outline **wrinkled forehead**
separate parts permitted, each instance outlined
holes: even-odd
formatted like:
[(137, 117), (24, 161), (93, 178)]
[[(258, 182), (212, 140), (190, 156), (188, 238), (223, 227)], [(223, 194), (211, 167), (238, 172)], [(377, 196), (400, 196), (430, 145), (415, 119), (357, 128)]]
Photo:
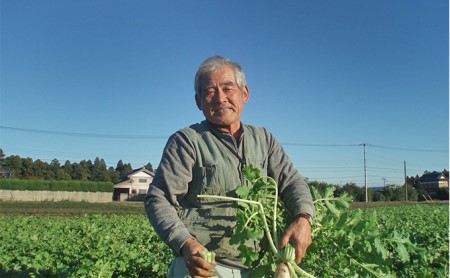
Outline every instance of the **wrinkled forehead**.
[(222, 85), (236, 85), (236, 78), (235, 73), (233, 68), (229, 66), (222, 66), (222, 67), (212, 71), (210, 71), (200, 76), (200, 81), (201, 87), (202, 89), (209, 88), (213, 86)]

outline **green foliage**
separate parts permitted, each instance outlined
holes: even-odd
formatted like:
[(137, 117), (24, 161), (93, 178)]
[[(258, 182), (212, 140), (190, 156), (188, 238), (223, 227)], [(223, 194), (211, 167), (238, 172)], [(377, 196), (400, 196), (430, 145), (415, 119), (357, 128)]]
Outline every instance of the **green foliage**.
[(81, 191), (82, 187), (81, 189), (81, 182), (77, 180), (71, 180), (67, 182), (68, 186), (68, 189), (69, 187), (70, 191)]
[[(290, 274), (296, 277), (296, 273), (310, 277), (312, 277), (295, 264), (295, 253), (289, 244), (284, 250), (280, 250), (277, 246), (281, 234), (290, 223), (292, 221), (292, 217), (282, 203), (278, 201), (278, 186), (274, 179), (267, 177), (261, 177), (259, 169), (249, 165), (243, 168), (243, 175), (249, 184), (237, 188), (236, 193), (239, 198), (232, 198), (221, 196), (199, 195), (198, 198), (211, 198), (224, 199), (232, 201), (237, 201), (239, 205), (237, 212), (235, 230), (229, 243), (237, 245), (243, 264), (253, 269), (252, 273), (252, 277), (273, 276), (278, 264), (283, 262), (288, 266)], [(247, 246), (247, 241), (258, 242), (261, 250), (253, 250)]]
[[(302, 267), (320, 277), (341, 276), (353, 276), (357, 274), (362, 276), (377, 277), (399, 276), (404, 277), (448, 277), (448, 206), (429, 207), (424, 205), (420, 206), (407, 206), (394, 208), (362, 209), (353, 210), (339, 209), (340, 213), (336, 215), (319, 200), (327, 197), (321, 195), (312, 187), (317, 213), (313, 232), (314, 238), (306, 257), (302, 263)], [(430, 246), (439, 246), (440, 263), (435, 265), (428, 264), (421, 258), (428, 255), (419, 255), (425, 253), (435, 253)], [(434, 215), (436, 219), (430, 221), (422, 214), (416, 218), (415, 213), (421, 210), (427, 211), (430, 215)], [(427, 231), (424, 236), (417, 240), (416, 235), (419, 229)], [(426, 242), (437, 237), (438, 241), (427, 246)], [(401, 216), (403, 211), (406, 216)]]
[[(449, 261), (449, 236), (448, 232), (449, 222), (449, 211), (448, 206), (441, 206), (417, 205), (415, 206), (407, 206), (387, 208), (377, 208), (378, 222), (380, 223), (381, 231), (394, 231), (398, 234), (409, 236), (409, 239), (416, 247), (415, 253), (410, 253), (410, 260), (404, 263), (400, 262), (394, 262), (395, 267), (400, 270), (397, 272), (398, 276), (411, 277), (448, 277)], [(368, 212), (374, 209), (367, 209)]]
[(87, 192), (91, 191), (93, 192), (99, 189), (96, 182), (90, 181), (84, 181), (81, 183), (81, 187), (82, 191)]
[[(13, 178), (22, 179), (34, 179), (57, 180), (75, 180), (84, 181), (111, 182), (116, 183), (125, 178), (134, 170), (129, 162), (125, 164), (120, 159), (116, 168), (112, 167), (107, 168), (105, 161), (98, 157), (95, 158), (94, 163), (90, 160), (83, 160), (78, 163), (72, 163), (67, 160), (62, 166), (58, 159), (54, 159), (49, 163), (38, 159), (34, 161), (30, 158), (22, 158), (18, 155), (14, 155), (6, 157), (2, 149), (0, 149), (2, 157), (0, 160), (0, 167), (14, 173)], [(153, 171), (152, 163), (146, 163), (145, 168)]]
[(98, 191), (103, 192), (113, 192), (114, 188), (114, 186), (112, 182), (99, 182), (97, 183), (98, 187)]
[[(16, 211), (39, 211), (43, 214), (42, 208), (49, 214), (71, 211), (70, 215), (80, 217), (0, 217), (0, 277), (164, 277), (171, 261), (172, 256), (166, 245), (161, 241), (148, 223), (142, 204), (132, 204), (115, 203), (97, 204), (82, 202), (20, 202), (22, 203), (0, 204), (2, 214), (10, 206)], [(381, 261), (389, 261), (389, 272), (399, 277), (448, 277), (449, 261), (448, 231), (449, 219), (448, 205), (424, 205), (347, 210), (335, 204), (341, 212), (339, 216), (322, 217), (321, 223), (330, 218), (329, 222), (342, 227), (346, 223), (352, 223), (348, 238), (338, 229), (319, 228), (317, 216), (314, 226), (315, 236), (301, 267), (319, 277), (376, 277), (379, 263), (374, 259), (381, 255)], [(366, 244), (358, 234), (362, 232), (370, 238), (376, 233), (380, 234), (361, 251), (361, 246)], [(363, 261), (352, 257), (356, 255), (369, 257), (365, 252), (380, 254)], [(351, 258), (343, 255), (352, 243)], [(371, 220), (364, 224), (367, 215), (375, 215), (376, 219)], [(94, 211), (96, 215), (83, 215)], [(124, 216), (111, 215), (111, 213), (120, 214)], [(400, 256), (393, 256), (399, 251)]]
[(58, 191), (73, 191), (96, 192), (112, 192), (114, 187), (112, 182), (79, 181), (73, 181), (75, 180), (68, 181), (46, 180), (32, 180), (10, 179), (0, 179), (0, 189), (9, 190), (22, 190), (41, 191), (45, 190)]
[(109, 277), (165, 277), (172, 256), (171, 252), (152, 230), (145, 215), (120, 217), (113, 215), (109, 216), (93, 215), (81, 217), (64, 218), (58, 217), (4, 217), (0, 219), (0, 277), (7, 277)]
[(60, 201), (56, 202), (50, 201), (36, 201), (34, 202), (0, 202), (0, 212), (2, 216), (28, 216), (32, 215), (47, 216), (57, 215), (60, 216), (67, 216), (71, 217), (76, 216), (82, 216), (95, 214), (110, 215), (114, 214), (117, 215), (146, 215), (144, 207), (140, 202), (115, 202), (97, 203), (73, 201)]
[[(250, 183), (249, 187), (244, 186), (237, 189), (239, 207), (235, 232), (232, 238), (232, 243), (237, 244), (243, 264), (253, 267), (255, 277), (266, 275), (271, 276), (275, 270), (277, 264), (284, 261), (302, 275), (314, 274), (318, 277), (349, 277), (391, 277), (408, 274), (419, 273), (418, 269), (409, 271), (415, 253), (420, 253), (423, 249), (411, 240), (413, 229), (403, 233), (396, 228), (383, 226), (378, 220), (378, 214), (373, 210), (350, 210), (351, 197), (346, 194), (336, 197), (334, 193), (336, 187), (326, 187), (322, 193), (312, 186), (316, 213), (313, 228), (313, 242), (309, 249), (306, 257), (302, 262), (301, 269), (293, 264), (293, 260), (282, 256), (293, 251), (279, 250), (272, 243), (278, 241), (279, 234), (290, 224), (291, 219), (282, 204), (276, 202), (277, 198), (277, 185), (272, 179), (259, 176), (259, 170), (250, 166), (244, 170), (244, 176)], [(252, 250), (245, 244), (247, 240), (254, 240), (267, 247), (260, 250)], [(447, 256), (447, 260), (441, 263), (439, 273), (447, 274), (448, 264), (448, 247), (442, 247)], [(448, 241), (444, 233), (440, 236)], [(448, 229), (448, 224), (441, 231)], [(217, 198), (221, 196), (208, 196)]]
[[(243, 173), (244, 178), (250, 183), (250, 186), (242, 186), (237, 189), (236, 193), (241, 200), (246, 200), (258, 202), (260, 206), (240, 201), (236, 221), (236, 227), (230, 243), (238, 245), (242, 262), (246, 265), (253, 268), (253, 275), (257, 276), (264, 273), (274, 273), (276, 266), (280, 261), (279, 250), (275, 245), (277, 245), (282, 232), (286, 227), (287, 222), (292, 220), (292, 217), (281, 202), (277, 202), (278, 190), (276, 182), (272, 179), (267, 177), (260, 177), (260, 170), (250, 165), (244, 168)], [(260, 250), (254, 250), (247, 247), (246, 243), (249, 239), (258, 242), (264, 247)]]

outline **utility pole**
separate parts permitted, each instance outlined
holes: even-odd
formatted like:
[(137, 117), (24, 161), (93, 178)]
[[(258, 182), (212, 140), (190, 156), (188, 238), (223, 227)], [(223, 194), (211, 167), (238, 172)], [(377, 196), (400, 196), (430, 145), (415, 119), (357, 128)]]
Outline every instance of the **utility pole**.
[(404, 173), (405, 189), (405, 201), (408, 201), (407, 184), (407, 180), (406, 171), (406, 162), (404, 159)]
[(368, 202), (368, 195), (367, 180), (367, 176), (366, 159), (366, 148), (367, 144), (365, 143), (363, 143), (362, 146), (363, 146), (364, 154), (364, 177), (365, 193), (365, 201)]

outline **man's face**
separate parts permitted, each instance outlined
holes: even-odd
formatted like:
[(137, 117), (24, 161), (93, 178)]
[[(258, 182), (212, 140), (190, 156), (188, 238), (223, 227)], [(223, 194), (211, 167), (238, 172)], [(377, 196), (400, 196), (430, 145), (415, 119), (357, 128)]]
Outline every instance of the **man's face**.
[(237, 85), (233, 68), (226, 66), (220, 70), (204, 77), (201, 81), (202, 87), (200, 96), (196, 96), (196, 101), (198, 106), (202, 111), (208, 121), (232, 133), (238, 130), (240, 126), (240, 117), (249, 98), (249, 92), (247, 86), (242, 89)]

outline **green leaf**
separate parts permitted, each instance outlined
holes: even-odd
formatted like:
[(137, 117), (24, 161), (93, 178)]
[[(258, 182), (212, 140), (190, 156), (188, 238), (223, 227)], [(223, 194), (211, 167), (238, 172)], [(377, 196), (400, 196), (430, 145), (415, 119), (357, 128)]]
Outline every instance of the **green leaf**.
[(381, 254), (381, 255), (383, 259), (384, 260), (388, 258), (389, 253), (388, 251), (381, 242), (380, 238), (375, 238), (374, 241), (375, 248), (378, 253)]
[(246, 186), (241, 186), (237, 188), (236, 191), (237, 196), (242, 199), (247, 199), (247, 197), (250, 192), (250, 188)]
[(241, 245), (237, 248), (240, 252), (242, 263), (247, 266), (251, 266), (254, 261), (258, 259), (259, 255), (258, 254), (254, 249), (249, 247), (245, 245)]
[(259, 177), (260, 177), (260, 170), (252, 165), (253, 164), (248, 164), (250, 165), (245, 166), (242, 172), (245, 179), (249, 181), (253, 181)]
[(325, 200), (325, 203), (329, 211), (333, 213), (333, 214), (337, 216), (341, 213), (340, 212), (336, 207), (334, 204), (327, 200)]
[(402, 262), (408, 262), (410, 261), (410, 257), (408, 252), (407, 249), (403, 243), (399, 242), (398, 241), (396, 246), (397, 246), (396, 250)]

